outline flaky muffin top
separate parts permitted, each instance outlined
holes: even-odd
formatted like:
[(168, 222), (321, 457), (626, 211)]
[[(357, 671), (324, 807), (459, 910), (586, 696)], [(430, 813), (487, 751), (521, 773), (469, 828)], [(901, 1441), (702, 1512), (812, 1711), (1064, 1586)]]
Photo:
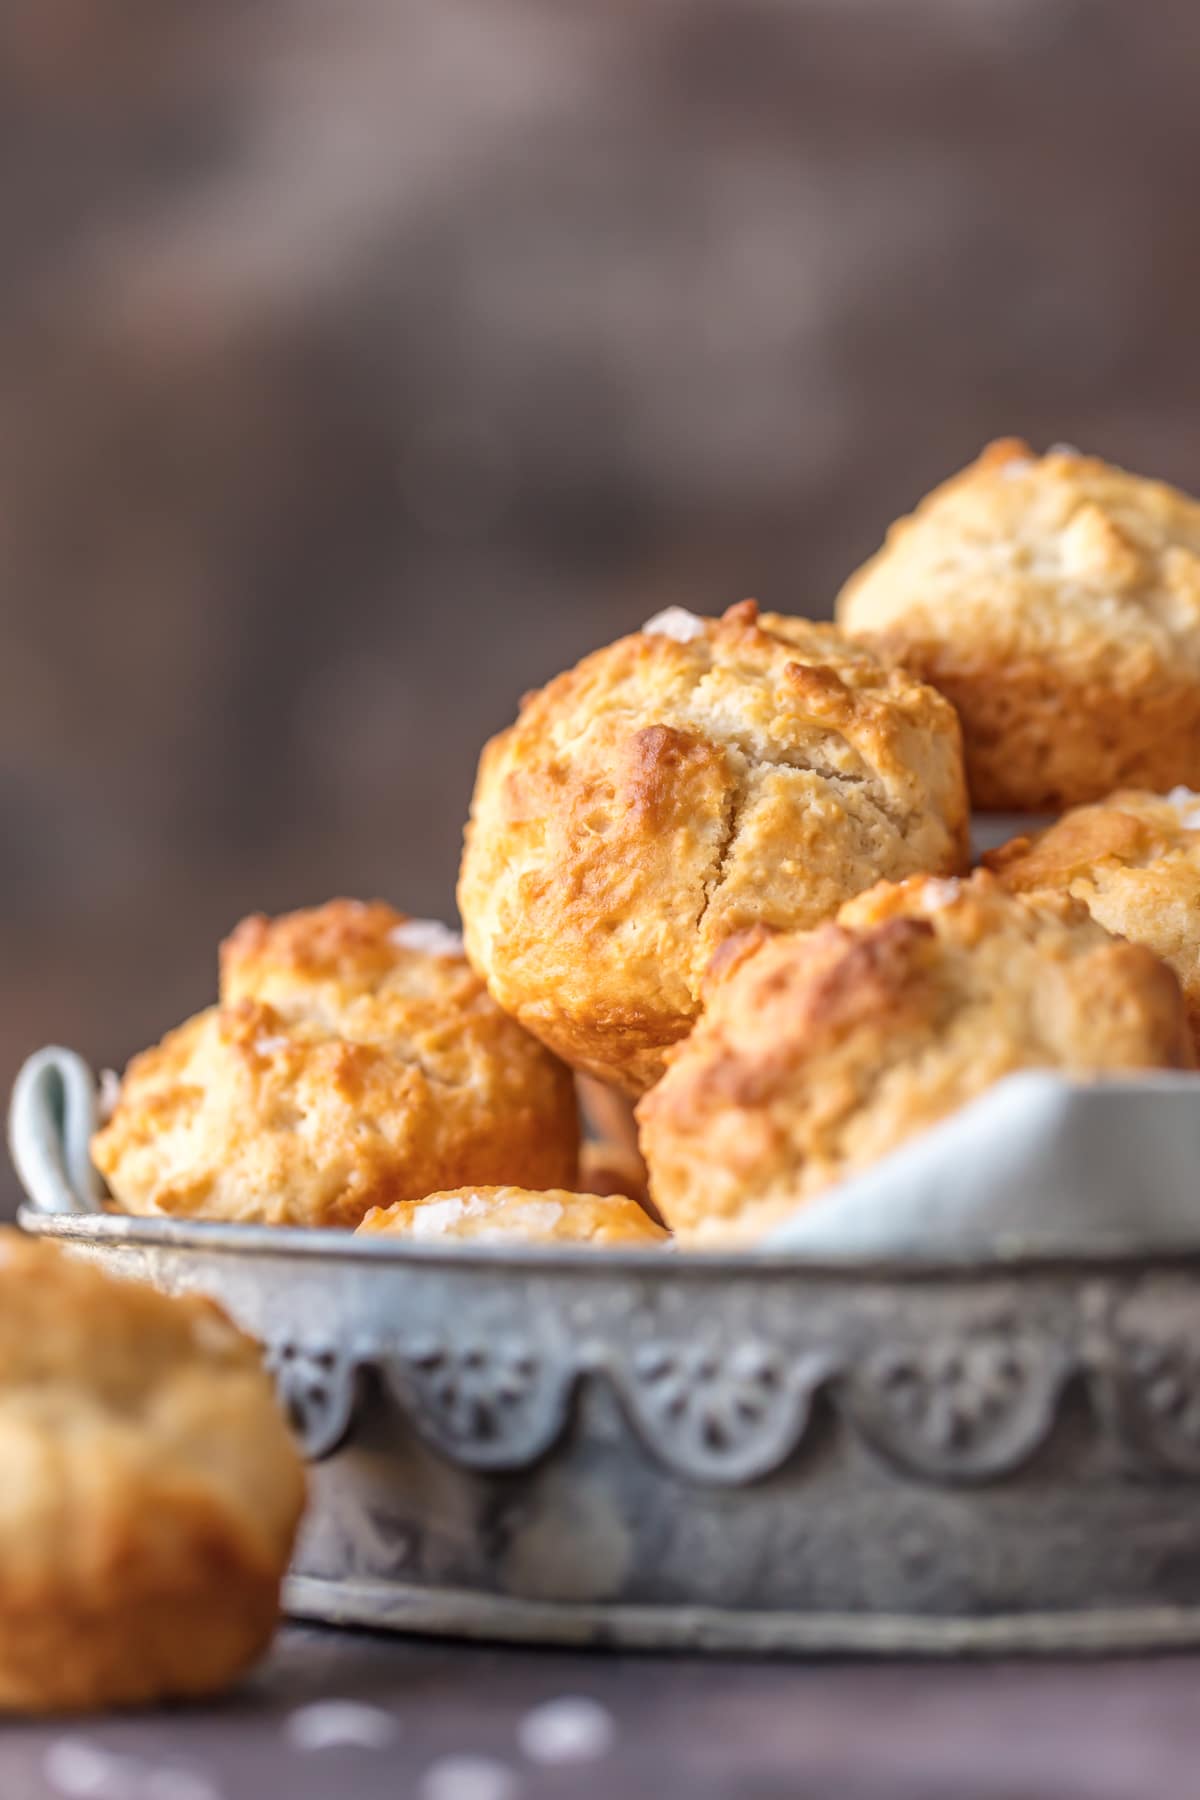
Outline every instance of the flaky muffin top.
[(1163, 795), (1121, 790), (1100, 803), (1074, 809), (1041, 833), (1016, 839), (985, 857), (984, 862), (1012, 892), (1061, 892), (1079, 901), (1106, 928), (1150, 947), (1173, 967), (1182, 984), (1195, 1031), (1200, 1043), (1200, 793), (1182, 787)]
[(972, 464), (931, 492), (910, 515), (893, 524), (880, 551), (844, 585), (836, 612), (846, 630), (888, 643), (939, 649), (937, 665), (945, 673), (989, 659), (1049, 658), (1080, 685), (1100, 679), (1139, 688), (1162, 665), (1200, 677), (1200, 504), (1176, 489), (1060, 446), (1039, 457), (1018, 438), (996, 441)]
[(242, 920), (222, 943), (219, 955), (220, 1001), (227, 1006), (246, 1000), (273, 1005), (284, 1016), (316, 1017), (326, 999), (341, 1015), (359, 997), (423, 1010), (428, 1002), (457, 1004), (473, 983), (460, 935), (437, 921), (410, 918), (384, 902), (341, 898), (274, 917), (256, 913)]
[(411, 1198), (458, 1181), (508, 1176), (550, 1184), (575, 1178), (579, 1121), (568, 1071), (496, 1005), (453, 934), (433, 922), (411, 920), (382, 903), (340, 900), (273, 920), (256, 917), (242, 923), (221, 949), (221, 1004), (194, 1017), (129, 1064), (112, 1118), (93, 1141), (93, 1155), (123, 1210), (277, 1223), (353, 1226), (370, 1206)]
[(666, 1075), (637, 1109), (654, 1200), (684, 1242), (750, 1242), (809, 1197), (874, 1160), (1017, 1069), (1054, 1068), (1078, 1075), (1195, 1065), (1178, 980), (1152, 952), (1111, 937), (1075, 902), (1053, 894), (1030, 903), (1006, 893), (991, 875), (981, 873), (963, 881), (920, 878), (879, 886), (845, 904), (835, 921), (806, 934), (752, 933), (729, 941), (713, 962), (704, 1015), (692, 1036), (672, 1053)]
[(404, 1237), (415, 1241), (472, 1240), (483, 1243), (586, 1244), (602, 1246), (650, 1244), (666, 1240), (668, 1234), (631, 1198), (618, 1194), (605, 1195), (493, 1186), (450, 1190), (369, 1213), (358, 1229), (362, 1234)]
[(1026, 893), (1042, 889), (1071, 888), (1078, 882), (1087, 887), (1104, 888), (1121, 870), (1144, 870), (1166, 860), (1178, 871), (1182, 894), (1192, 903), (1200, 920), (1200, 793), (1181, 786), (1162, 796), (1138, 790), (1120, 790), (1101, 802), (1073, 809), (1039, 833), (1021, 836), (984, 855), (984, 865), (998, 875), (1011, 891)]

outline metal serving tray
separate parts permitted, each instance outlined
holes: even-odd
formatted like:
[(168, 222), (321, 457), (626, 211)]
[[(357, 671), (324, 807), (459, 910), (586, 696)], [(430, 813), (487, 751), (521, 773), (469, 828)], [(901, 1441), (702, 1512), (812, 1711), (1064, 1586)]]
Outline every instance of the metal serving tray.
[(13, 1100), (12, 1149), (30, 1199), (20, 1222), (119, 1273), (214, 1296), (261, 1342), (313, 1466), (312, 1506), (285, 1596), (293, 1614), (346, 1624), (550, 1643), (854, 1652), (1100, 1651), (1200, 1643), (1200, 1252), (839, 1265), (772, 1256), (424, 1246), (338, 1233), (104, 1215), (83, 1149), (91, 1126), (93, 1080), (78, 1059), (58, 1051), (33, 1059)]

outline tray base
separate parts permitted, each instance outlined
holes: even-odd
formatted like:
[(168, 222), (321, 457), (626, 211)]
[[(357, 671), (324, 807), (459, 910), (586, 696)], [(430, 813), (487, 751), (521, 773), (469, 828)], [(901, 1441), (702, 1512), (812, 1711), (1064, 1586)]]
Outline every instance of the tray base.
[(685, 1607), (557, 1604), (484, 1595), (465, 1590), (325, 1579), (296, 1575), (285, 1582), (284, 1607), (292, 1617), (335, 1625), (495, 1642), (641, 1650), (706, 1651), (759, 1654), (955, 1657), (1027, 1655), (1097, 1656), (1200, 1647), (1200, 1607), (1149, 1607), (1076, 1612), (1003, 1614), (973, 1619), (895, 1614), (795, 1614)]

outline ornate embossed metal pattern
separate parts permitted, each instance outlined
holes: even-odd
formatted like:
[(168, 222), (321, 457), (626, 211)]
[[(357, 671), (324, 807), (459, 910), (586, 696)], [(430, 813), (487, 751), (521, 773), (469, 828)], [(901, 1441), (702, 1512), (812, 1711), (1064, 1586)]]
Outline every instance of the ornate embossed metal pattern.
[(649, 1340), (597, 1357), (594, 1345), (577, 1359), (561, 1355), (550, 1362), (529, 1342), (510, 1337), (496, 1343), (431, 1338), (357, 1359), (323, 1345), (275, 1344), (266, 1353), (283, 1401), (311, 1459), (325, 1458), (344, 1441), (351, 1428), (360, 1374), (372, 1368), (421, 1436), (444, 1457), (474, 1470), (518, 1470), (550, 1451), (570, 1420), (572, 1394), (584, 1378), (608, 1378), (643, 1449), (678, 1474), (698, 1483), (743, 1486), (787, 1464), (804, 1439), (818, 1391), (827, 1390), (846, 1427), (903, 1470), (952, 1482), (980, 1482), (1010, 1474), (1033, 1455), (1053, 1431), (1060, 1392), (1071, 1373), (1086, 1374), (1098, 1390), (1099, 1418), (1176, 1469), (1200, 1474), (1200, 1353), (1189, 1342), (1111, 1335), (1073, 1353), (1049, 1335), (1029, 1335), (1004, 1322), (982, 1323), (968, 1334), (870, 1348), (857, 1359), (817, 1345), (790, 1355), (760, 1339)]
[(409, 1413), (418, 1430), (443, 1454), (475, 1469), (513, 1469), (528, 1465), (546, 1452), (564, 1426), (575, 1370), (560, 1363), (551, 1367), (526, 1343), (506, 1338), (500, 1342), (424, 1340), (378, 1360), (385, 1383)]
[(1180, 1475), (1200, 1476), (1200, 1341), (1194, 1296), (1189, 1289), (1172, 1280), (1153, 1293), (1138, 1288), (1114, 1305), (1102, 1340), (1106, 1346), (1097, 1385), (1100, 1405), (1134, 1463), (1150, 1464)]
[(812, 1396), (820, 1380), (834, 1367), (829, 1359), (818, 1354), (788, 1360), (764, 1342), (751, 1338), (724, 1347), (715, 1342), (653, 1341), (641, 1345), (611, 1371), (646, 1448), (679, 1473), (698, 1481), (738, 1484), (751, 1481), (780, 1466), (799, 1444), (808, 1422)]
[(1071, 1364), (1054, 1340), (1023, 1336), (1010, 1329), (987, 1328), (970, 1337), (934, 1339), (926, 1344), (901, 1348), (885, 1347), (871, 1354), (850, 1383), (848, 1410), (851, 1417), (873, 1442), (904, 1467), (948, 1479), (985, 1480), (1007, 1473), (1029, 1458), (1053, 1427), (1058, 1393)]
[(275, 1382), (281, 1403), (306, 1454), (315, 1461), (331, 1454), (344, 1440), (354, 1415), (358, 1372), (353, 1357), (328, 1344), (301, 1345), (287, 1337), (267, 1346), (264, 1361)]

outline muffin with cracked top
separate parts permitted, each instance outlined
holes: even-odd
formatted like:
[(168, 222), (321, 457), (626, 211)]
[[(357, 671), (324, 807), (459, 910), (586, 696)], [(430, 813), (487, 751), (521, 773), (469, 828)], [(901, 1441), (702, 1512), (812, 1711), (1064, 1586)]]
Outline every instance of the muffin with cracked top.
[(516, 723), (484, 747), (458, 885), (468, 954), (502, 1007), (574, 1067), (638, 1096), (660, 1076), (666, 1050), (687, 1033), (698, 1015), (703, 968), (722, 939), (752, 924), (810, 927), (874, 881), (924, 870), (950, 874), (965, 866), (967, 814), (958, 722), (951, 707), (928, 686), (849, 642), (833, 627), (767, 613), (748, 600), (711, 621), (674, 608), (526, 697)]

